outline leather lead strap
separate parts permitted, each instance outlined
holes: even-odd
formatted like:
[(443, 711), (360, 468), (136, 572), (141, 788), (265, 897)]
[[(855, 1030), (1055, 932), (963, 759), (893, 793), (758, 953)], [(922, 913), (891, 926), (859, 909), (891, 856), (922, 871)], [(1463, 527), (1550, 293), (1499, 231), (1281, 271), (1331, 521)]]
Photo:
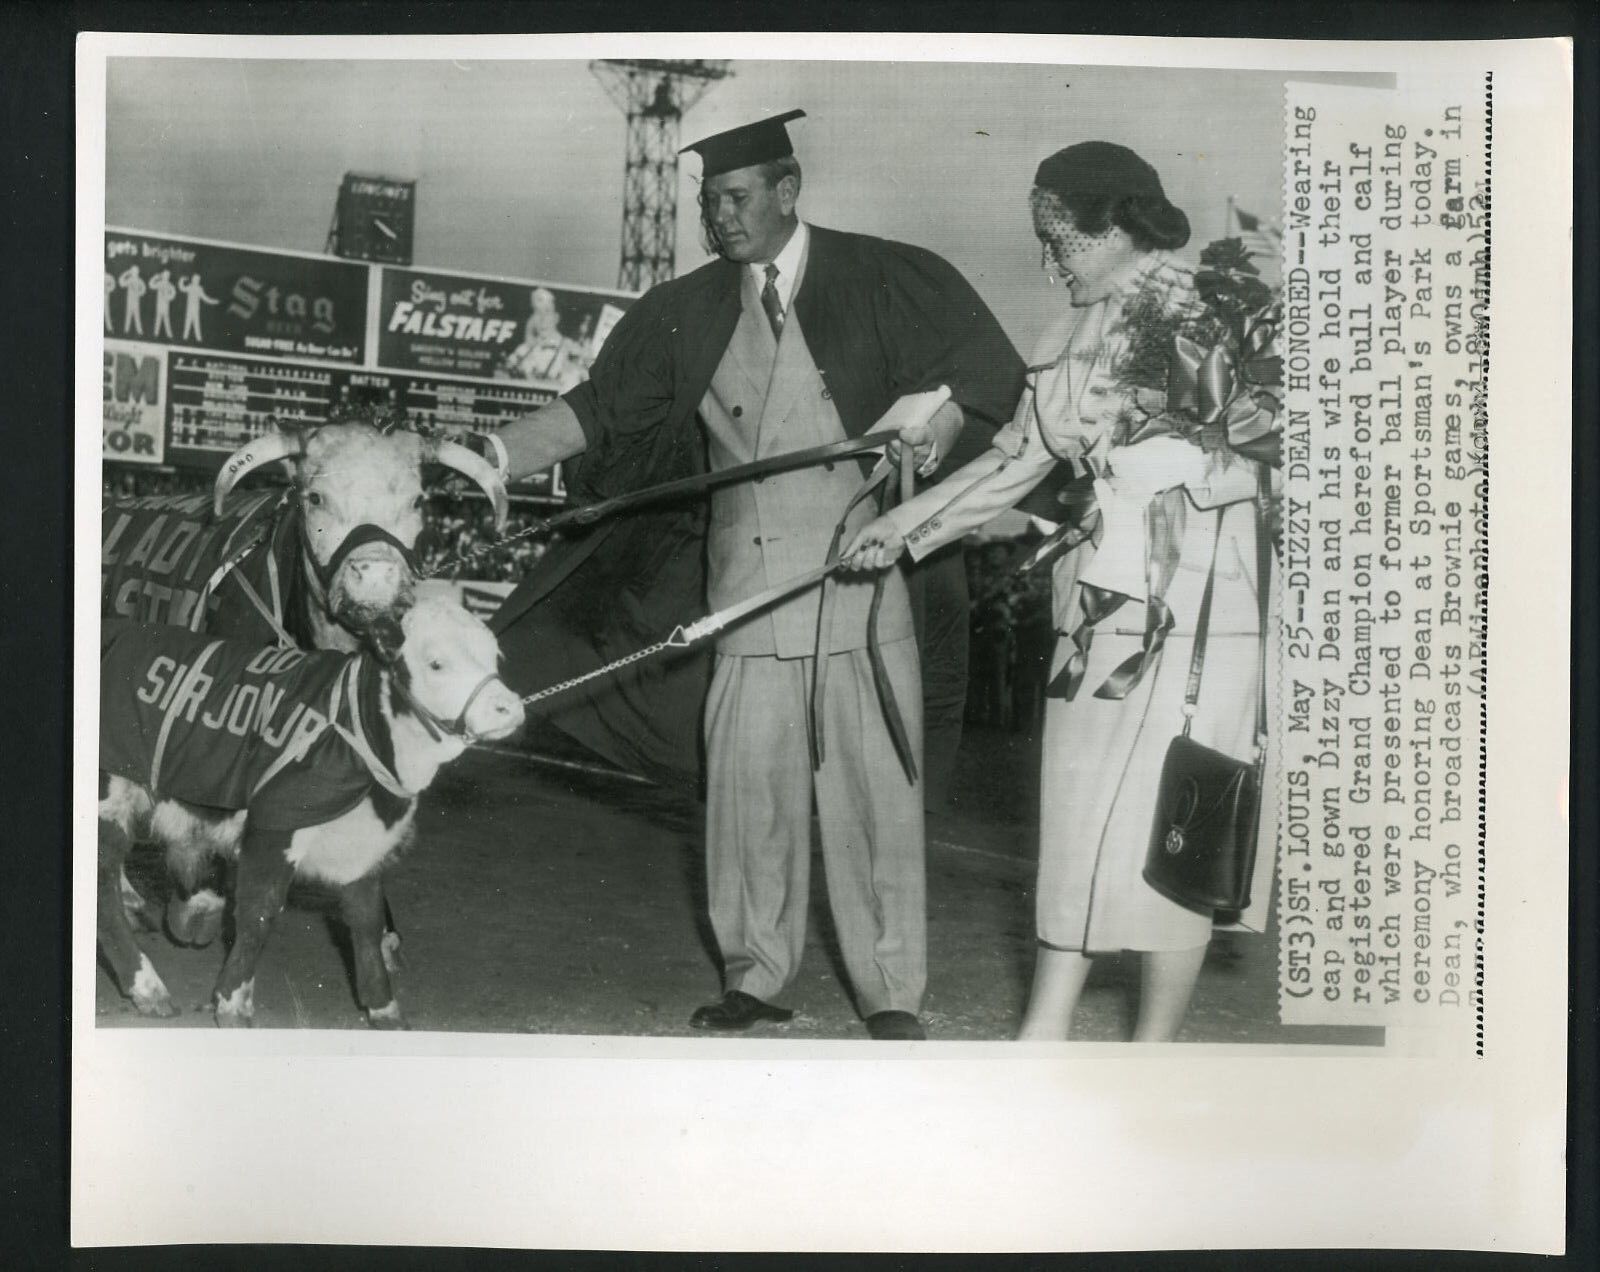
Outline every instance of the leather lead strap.
[[(886, 722), (895, 749), (909, 783), (915, 785), (918, 779), (918, 768), (916, 754), (899, 708), (893, 685), (882, 657), (878, 631), (878, 616), (888, 577), (887, 570), (878, 574), (868, 616), (868, 653)], [(899, 466), (899, 495), (901, 503), (909, 500), (915, 492), (915, 463), (911, 446), (901, 445)], [(886, 512), (890, 495), (886, 488), (883, 500)]]
[(542, 523), (542, 530), (557, 530), (573, 525), (587, 525), (640, 506), (696, 495), (721, 486), (789, 471), (884, 448), (898, 437), (898, 432), (887, 430), (778, 455), (647, 487), (558, 514)]
[[(819, 607), (812, 690), (808, 707), (808, 736), (811, 741), (813, 768), (820, 768), (825, 756), (823, 717), (832, 628), (832, 605), (835, 588), (831, 573), (837, 566), (846, 522), (857, 504), (874, 490), (881, 488), (879, 511), (885, 513), (894, 502), (895, 489), (888, 484), (891, 463), (886, 455), (853, 497), (834, 528), (825, 568), (828, 573)], [(874, 581), (867, 622), (867, 651), (879, 702), (892, 743), (909, 784), (918, 781), (917, 756), (881, 651), (878, 620), (890, 572), (881, 570)], [(911, 447), (901, 446), (899, 466), (899, 492), (902, 498), (908, 490), (914, 489), (915, 469)]]
[[(825, 574), (819, 601), (816, 635), (813, 657), (813, 678), (807, 713), (808, 736), (814, 770), (820, 769), (825, 757), (823, 707), (829, 660), (836, 584), (832, 576), (838, 565), (846, 525), (856, 506), (887, 481), (891, 469), (886, 455), (853, 495), (834, 527), (824, 565)], [(873, 631), (869, 626), (869, 645)]]

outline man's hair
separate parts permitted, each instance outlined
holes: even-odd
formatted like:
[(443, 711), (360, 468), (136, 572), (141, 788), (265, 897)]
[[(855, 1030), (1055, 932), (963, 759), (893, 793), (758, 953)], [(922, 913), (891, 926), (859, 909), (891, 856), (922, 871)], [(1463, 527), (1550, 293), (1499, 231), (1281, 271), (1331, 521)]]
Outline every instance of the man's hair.
[[(774, 188), (785, 176), (793, 176), (798, 186), (802, 183), (802, 170), (797, 158), (792, 155), (754, 165), (760, 172), (769, 189)], [(704, 250), (713, 255), (722, 255), (721, 244), (711, 220), (709, 208), (705, 196), (705, 186), (702, 182), (698, 199), (701, 227), (701, 239)]]
[(764, 162), (758, 165), (770, 189), (774, 188), (786, 176), (793, 176), (799, 185), (803, 174), (796, 156), (791, 155)]

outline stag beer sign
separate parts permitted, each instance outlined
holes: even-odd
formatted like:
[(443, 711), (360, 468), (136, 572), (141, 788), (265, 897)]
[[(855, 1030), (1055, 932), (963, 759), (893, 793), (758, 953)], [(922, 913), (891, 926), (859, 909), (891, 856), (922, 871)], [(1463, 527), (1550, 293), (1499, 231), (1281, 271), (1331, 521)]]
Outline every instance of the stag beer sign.
[(132, 231), (108, 230), (105, 238), (103, 335), (110, 338), (278, 357), (306, 358), (357, 364), (363, 363), (368, 281), (366, 266), (291, 253), (259, 250)]
[(385, 267), (382, 271), (379, 312), (378, 361), (380, 367), (533, 383), (561, 391), (582, 379), (605, 337), (632, 299), (624, 293), (556, 287), (533, 281), (495, 279)]
[(158, 464), (163, 462), (163, 424), (167, 385), (166, 349), (156, 346), (106, 339), (103, 352), (103, 457), (124, 462)]

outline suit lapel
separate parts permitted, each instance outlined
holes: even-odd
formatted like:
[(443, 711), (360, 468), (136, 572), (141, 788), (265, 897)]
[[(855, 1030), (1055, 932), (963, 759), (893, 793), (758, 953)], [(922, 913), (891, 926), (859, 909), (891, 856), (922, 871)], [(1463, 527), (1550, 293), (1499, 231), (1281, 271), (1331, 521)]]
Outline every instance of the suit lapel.
[(764, 400), (768, 393), (777, 347), (749, 269), (740, 266), (739, 314), (726, 349), (727, 356), (747, 381), (758, 400)]
[(735, 333), (741, 313), (741, 267), (729, 261), (714, 262), (717, 272), (712, 310), (705, 317), (703, 328), (698, 326), (698, 318), (690, 308), (673, 314), (676, 322), (697, 325), (679, 334), (684, 343), (680, 346), (687, 354), (683, 376), (673, 376), (676, 401), (675, 418), (679, 423), (691, 421)]

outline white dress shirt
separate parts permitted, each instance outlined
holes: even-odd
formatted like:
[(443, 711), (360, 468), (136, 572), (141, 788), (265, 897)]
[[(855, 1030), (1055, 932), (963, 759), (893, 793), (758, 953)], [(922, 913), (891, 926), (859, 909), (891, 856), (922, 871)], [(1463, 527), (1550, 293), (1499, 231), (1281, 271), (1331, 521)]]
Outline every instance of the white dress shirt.
[[(788, 242), (773, 261), (779, 271), (773, 283), (783, 312), (786, 318), (801, 262), (804, 256), (809, 232), (805, 221), (799, 221)], [(765, 288), (767, 264), (763, 263), (751, 263), (748, 267), (754, 276), (758, 293)]]

